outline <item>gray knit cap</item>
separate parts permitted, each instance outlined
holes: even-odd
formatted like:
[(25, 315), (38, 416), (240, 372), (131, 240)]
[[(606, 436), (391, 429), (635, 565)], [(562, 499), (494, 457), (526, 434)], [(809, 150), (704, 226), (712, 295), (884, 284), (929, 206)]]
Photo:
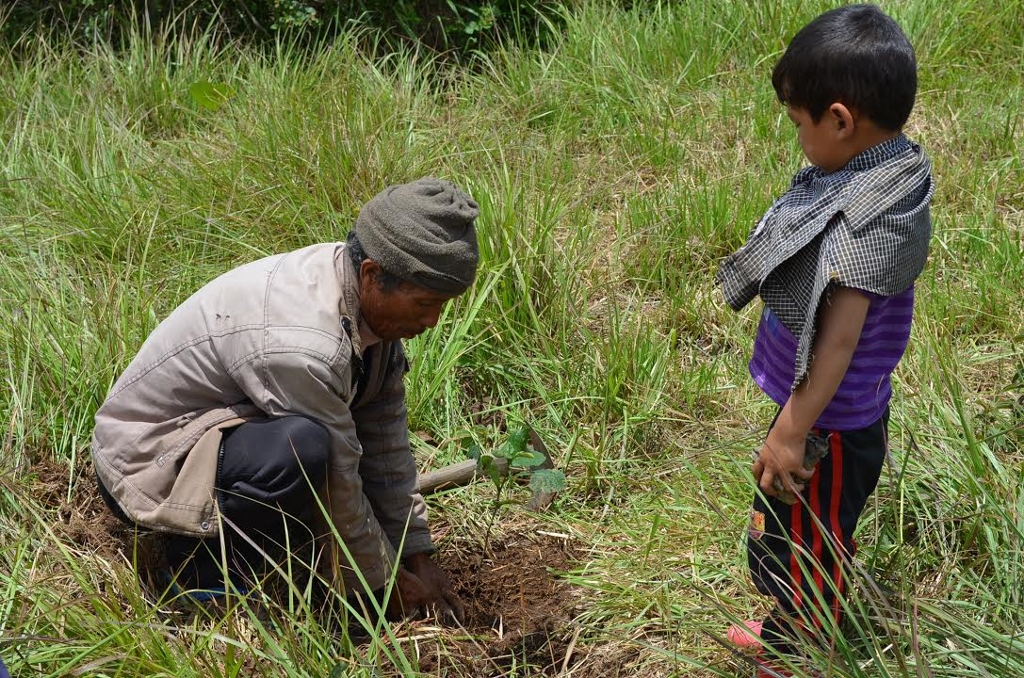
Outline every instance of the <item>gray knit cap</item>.
[(444, 294), (460, 294), (473, 283), (478, 261), (478, 248), (473, 222), (479, 213), (478, 205), (470, 196), (448, 181), (425, 176), (415, 182), (388, 187), (364, 205), (355, 222), (354, 231), (366, 255), (387, 271), (401, 279)]

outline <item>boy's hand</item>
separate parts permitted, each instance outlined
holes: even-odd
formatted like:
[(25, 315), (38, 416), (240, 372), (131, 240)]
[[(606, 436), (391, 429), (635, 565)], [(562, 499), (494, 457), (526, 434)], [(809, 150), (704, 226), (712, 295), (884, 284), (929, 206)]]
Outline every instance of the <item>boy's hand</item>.
[(788, 504), (796, 503), (798, 495), (804, 490), (805, 482), (813, 475), (813, 471), (804, 467), (806, 440), (806, 434), (798, 436), (787, 435), (777, 427), (773, 427), (752, 467), (753, 474), (763, 494), (776, 497)]

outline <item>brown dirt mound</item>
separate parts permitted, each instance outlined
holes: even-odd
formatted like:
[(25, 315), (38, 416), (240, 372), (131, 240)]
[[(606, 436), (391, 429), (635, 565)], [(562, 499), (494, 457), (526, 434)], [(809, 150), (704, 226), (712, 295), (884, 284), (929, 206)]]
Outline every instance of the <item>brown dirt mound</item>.
[[(111, 560), (117, 558), (131, 532), (130, 528), (115, 517), (107, 508), (99, 494), (94, 478), (91, 464), (83, 463), (71, 475), (66, 465), (41, 459), (32, 465), (32, 481), (29, 486), (30, 495), (43, 509), (52, 509), (54, 521), (51, 526), (57, 536), (90, 552)], [(70, 481), (71, 485), (70, 501), (68, 490)]]
[(444, 629), (418, 635), (415, 624), (406, 636), (419, 636), (417, 647), (421, 675), (451, 678), (550, 677), (615, 678), (640, 675), (653, 676), (668, 675), (643, 662), (637, 645), (625, 639), (603, 639), (600, 645), (593, 645), (596, 631), (576, 621), (589, 603), (583, 590), (571, 585), (562, 574), (576, 568), (584, 552), (579, 541), (544, 531), (538, 522), (529, 518), (504, 524), (505, 534), (485, 551), (481, 546), (444, 549), (439, 560), (466, 606), (466, 617), (463, 629)]
[(575, 614), (576, 597), (571, 586), (557, 576), (571, 567), (576, 558), (575, 548), (569, 539), (538, 532), (508, 535), (492, 545), (487, 553), (482, 550), (442, 554), (439, 560), (466, 606), (464, 633), (438, 638), (438, 651), (432, 656), (420, 656), (420, 671), (441, 675), (478, 676), (511, 675), (556, 675), (573, 663), (573, 631), (571, 622)]

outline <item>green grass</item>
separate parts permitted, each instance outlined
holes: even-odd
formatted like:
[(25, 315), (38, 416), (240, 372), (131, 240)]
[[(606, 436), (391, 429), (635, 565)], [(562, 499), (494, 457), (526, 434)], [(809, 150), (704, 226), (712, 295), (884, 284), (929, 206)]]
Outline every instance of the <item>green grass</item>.
[[(505, 46), (458, 70), (413, 52), (372, 59), (357, 48), (374, 37), (355, 33), (307, 54), (285, 46), (267, 55), (223, 43), (200, 28), (173, 39), (136, 35), (124, 53), (51, 41), (37, 44), (22, 61), (0, 56), (0, 378), (0, 653), (17, 676), (372, 675), (372, 664), (408, 675), (414, 649), (395, 635), (355, 648), (302, 606), (281, 614), (303, 620), (271, 633), (252, 611), (173, 626), (140, 593), (126, 560), (80, 549), (58, 526), (89, 480), (88, 450), (94, 410), (148, 333), (178, 303), (219, 272), (265, 254), (343, 237), (361, 205), (385, 185), (429, 174), (450, 177), (479, 199), (482, 266), (474, 289), (451, 306), (434, 332), (409, 343), (411, 424), (438, 444), (416, 446), (425, 466), (457, 461), (467, 430), (487, 445), (501, 442), (503, 421), (530, 421), (546, 438), (570, 485), (540, 525), (572, 536), (581, 555), (564, 579), (577, 586), (577, 657), (619, 653), (635, 675), (733, 676), (738, 664), (717, 642), (728, 623), (765, 610), (745, 574), (742, 535), (750, 497), (749, 458), (773, 412), (745, 372), (757, 311), (730, 312), (712, 282), (718, 260), (734, 248), (803, 162), (792, 130), (769, 85), (770, 68), (795, 30), (829, 2), (636, 3), (629, 12), (595, 0), (573, 4), (542, 52)], [(931, 153), (937, 183), (931, 260), (920, 280), (914, 339), (898, 371), (891, 434), (893, 456), (859, 530), (860, 553), (847, 635), (822, 662), (836, 676), (1012, 676), (1024, 673), (1020, 583), (1024, 570), (1024, 256), (1024, 81), (1024, 3), (989, 0), (910, 0), (885, 6), (905, 27), (918, 50), (921, 89), (908, 132)], [(483, 541), (488, 488), (476, 487), (431, 499), (435, 517), (449, 529), (444, 548)], [(196, 105), (188, 90), (197, 80), (229, 85), (233, 94), (215, 110)], [(42, 469), (56, 469), (57, 488), (43, 493)]]

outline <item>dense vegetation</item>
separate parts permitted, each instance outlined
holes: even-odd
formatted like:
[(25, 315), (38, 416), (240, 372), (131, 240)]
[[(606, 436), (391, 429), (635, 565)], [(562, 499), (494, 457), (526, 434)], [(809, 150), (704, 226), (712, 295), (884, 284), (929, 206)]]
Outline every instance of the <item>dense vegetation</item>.
[(513, 38), (522, 41), (535, 34), (538, 27), (558, 16), (558, 4), (552, 0), (188, 0), (15, 0), (0, 12), (0, 39), (10, 45), (58, 34), (88, 41), (99, 39), (118, 45), (128, 31), (180, 34), (205, 26), (222, 37), (254, 45), (281, 37), (297, 44), (309, 44), (334, 37), (359, 25), (373, 30), (377, 38), (392, 47), (400, 43), (448, 53), (456, 58), (479, 46)]
[[(437, 329), (411, 343), (410, 403), (417, 453), (425, 469), (460, 460), (467, 440), (490, 449), (504, 443), (507, 423), (528, 421), (546, 438), (569, 484), (547, 515), (518, 519), (574, 542), (576, 557), (561, 577), (577, 591), (571, 626), (579, 671), (590, 657), (612, 656), (633, 675), (735, 676), (737, 661), (715, 642), (729, 622), (763, 612), (765, 603), (748, 584), (741, 541), (750, 497), (749, 459), (773, 410), (745, 373), (757, 309), (732, 314), (711, 281), (719, 258), (734, 249), (804, 160), (769, 83), (770, 67), (797, 28), (827, 6), (825, 2), (636, 3), (643, 8), (592, 0), (562, 11), (540, 49), (506, 43), (455, 67), (414, 51), (366, 52), (376, 35), (353, 27), (309, 49), (282, 39), (260, 47), (241, 46), (202, 26), (170, 37), (131, 31), (119, 44), (48, 39), (0, 57), (0, 300), (0, 653), (16, 676), (257, 675), (372, 675), (373, 661), (412, 674), (416, 642), (447, 653), (446, 635), (400, 643), (403, 626), (357, 649), (299, 610), (276, 610), (303, 623), (273, 627), (237, 617), (170, 628), (140, 592), (126, 556), (83, 547), (66, 528), (92, 487), (88, 452), (93, 412), (155, 323), (201, 284), (230, 267), (260, 256), (344, 236), (360, 205), (385, 185), (429, 174), (450, 177), (478, 198), (483, 262), (476, 287), (448, 310)], [(1018, 0), (908, 0), (885, 4), (918, 46), (921, 88), (908, 133), (931, 153), (937, 183), (931, 260), (918, 285), (918, 308), (911, 346), (896, 376), (891, 462), (861, 528), (857, 594), (844, 640), (821, 663), (834, 676), (1024, 676), (1022, 589), (1024, 574), (1024, 256), (1024, 5)], [(430, 500), (442, 550), (470, 549), (484, 542), (492, 494), (482, 484)], [(535, 675), (528, 662), (506, 669), (509, 675)]]

